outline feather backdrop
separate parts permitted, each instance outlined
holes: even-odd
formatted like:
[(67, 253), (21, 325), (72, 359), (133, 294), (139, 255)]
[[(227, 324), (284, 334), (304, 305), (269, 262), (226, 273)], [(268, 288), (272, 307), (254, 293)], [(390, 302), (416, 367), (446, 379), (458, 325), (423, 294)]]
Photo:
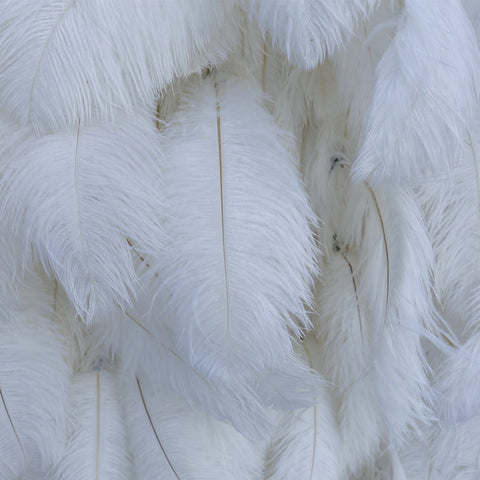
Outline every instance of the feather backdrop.
[(478, 478), (480, 398), (480, 112), (480, 6), (473, 0), (123, 0), (5, 0), (0, 3), (0, 339), (0, 478), (9, 480), (146, 479), (324, 480), (433, 480)]

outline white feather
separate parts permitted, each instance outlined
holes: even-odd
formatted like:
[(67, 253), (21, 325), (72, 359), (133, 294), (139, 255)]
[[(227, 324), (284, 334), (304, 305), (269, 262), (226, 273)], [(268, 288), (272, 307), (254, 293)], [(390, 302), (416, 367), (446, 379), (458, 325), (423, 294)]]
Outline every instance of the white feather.
[(341, 447), (347, 471), (351, 473), (359, 472), (364, 464), (378, 452), (381, 439), (385, 432), (383, 422), (378, 414), (380, 407), (375, 391), (375, 379), (373, 371), (373, 349), (372, 340), (377, 334), (377, 327), (368, 307), (368, 294), (358, 267), (358, 259), (355, 253), (340, 250), (328, 260), (324, 272), (324, 279), (318, 291), (317, 303), (319, 316), (317, 328), (322, 347), (320, 354), (322, 362), (320, 370), (335, 387), (335, 396), (341, 441)]
[[(262, 371), (255, 375), (242, 380), (233, 378), (226, 382), (210, 377), (190, 364), (178, 352), (162, 317), (162, 313), (145, 313), (149, 308), (150, 291), (146, 291), (144, 297), (140, 297), (134, 307), (128, 312), (116, 315), (112, 322), (97, 322), (91, 335), (94, 339), (92, 349), (94, 355), (113, 357), (118, 359), (124, 376), (132, 378), (138, 377), (156, 392), (174, 392), (196, 408), (200, 406), (215, 417), (232, 424), (236, 429), (248, 437), (257, 441), (262, 438), (271, 430), (274, 418), (268, 407), (272, 407), (289, 410), (311, 405), (311, 392), (320, 389), (322, 385), (322, 379), (296, 357), (291, 355), (273, 369)], [(111, 323), (115, 323), (115, 329), (111, 328)]]
[(31, 478), (44, 472), (55, 463), (63, 451), (66, 429), (66, 410), (68, 403), (68, 384), (70, 377), (70, 370), (66, 362), (65, 340), (59, 327), (54, 321), (53, 300), (49, 283), (34, 274), (30, 274), (22, 280), (24, 284), (19, 290), (17, 308), (6, 317), (2, 314), (0, 325), (0, 449), (2, 453), (0, 460), (0, 477), (4, 479)]
[(309, 301), (312, 274), (315, 270), (315, 249), (311, 227), (315, 219), (294, 166), (284, 145), (283, 132), (276, 127), (270, 114), (263, 108), (261, 92), (247, 80), (239, 79), (214, 80), (208, 77), (188, 94), (173, 124), (166, 132), (168, 165), (165, 171), (165, 191), (170, 207), (165, 227), (171, 234), (172, 241), (153, 269), (158, 275), (157, 297), (162, 298), (166, 308), (164, 315), (179, 353), (194, 366), (209, 376), (226, 380), (273, 368), (292, 353), (291, 333), (297, 337), (308, 324), (304, 303)]
[(366, 135), (364, 143), (354, 166), (354, 177), (375, 184), (387, 181), (400, 183), (417, 179), (421, 176), (435, 175), (449, 168), (451, 160), (458, 155), (478, 103), (480, 79), (480, 54), (473, 29), (459, 0), (439, 0), (427, 2), (420, 0), (405, 0), (405, 13), (399, 21), (399, 30), (377, 68), (374, 93), (366, 122)]
[(480, 443), (478, 434), (480, 427), (480, 414), (465, 422), (459, 423), (454, 427), (448, 428), (437, 427), (431, 430), (428, 438), (429, 442), (429, 456), (430, 464), (428, 470), (428, 480), (475, 480), (479, 478), (480, 474)]
[(133, 309), (125, 313), (119, 313), (114, 317), (115, 329), (111, 328), (111, 322), (99, 322), (94, 326), (91, 347), (94, 355), (107, 356), (118, 361), (123, 376), (134, 380), (137, 376), (143, 383), (156, 392), (171, 392), (185, 399), (188, 403), (197, 408), (201, 407), (215, 417), (232, 424), (238, 430), (248, 437), (255, 440), (262, 438), (271, 430), (274, 420), (271, 414), (252, 390), (252, 386), (238, 382), (223, 386), (187, 363), (168, 340), (168, 333), (159, 318), (142, 314), (146, 309), (138, 306), (144, 299), (140, 298)]
[(423, 208), (425, 221), (436, 257), (435, 276), (435, 285), (442, 307), (449, 312), (451, 316), (458, 317), (460, 330), (463, 329), (470, 314), (466, 309), (473, 292), (479, 284), (480, 273), (480, 117), (477, 113), (477, 118), (471, 126), (468, 136), (468, 144), (464, 146), (460, 156), (454, 158), (456, 165), (445, 175), (436, 177), (415, 187), (415, 192), (419, 205)]
[(201, 411), (193, 409), (181, 399), (165, 392), (155, 394), (145, 383), (135, 380), (123, 383), (123, 401), (129, 433), (130, 445), (135, 464), (135, 478), (139, 480), (149, 480), (155, 478), (163, 480), (217, 480), (229, 479), (236, 480), (260, 480), (263, 463), (263, 450), (251, 443), (231, 427), (213, 419)]
[[(352, 380), (371, 372), (379, 408), (371, 418), (373, 438), (378, 434), (378, 422), (384, 423), (390, 441), (401, 444), (410, 429), (429, 418), (428, 402), (429, 388), (425, 357), (420, 340), (422, 336), (431, 336), (435, 326), (433, 308), (430, 291), (430, 279), (433, 263), (433, 255), (418, 209), (409, 193), (401, 189), (372, 189), (366, 185), (351, 183), (349, 161), (354, 150), (345, 136), (340, 116), (320, 130), (316, 152), (306, 170), (317, 176), (308, 181), (315, 185), (316, 198), (312, 201), (325, 225), (323, 236), (327, 249), (326, 262), (333, 262), (324, 277), (324, 290), (318, 303), (323, 323), (326, 327), (326, 348), (332, 348), (329, 364), (334, 371), (344, 364), (346, 370), (338, 370), (334, 382), (348, 382), (347, 372), (351, 369)], [(342, 339), (353, 330), (356, 334), (347, 340), (354, 345), (336, 351), (332, 341), (342, 346)], [(337, 304), (345, 305), (344, 292), (349, 294), (348, 310), (338, 310)], [(363, 365), (359, 364), (358, 352), (365, 354)], [(356, 391), (362, 400), (370, 395)], [(375, 403), (367, 400), (368, 409)], [(340, 352), (349, 356), (343, 360)], [(347, 458), (356, 458), (350, 453)]]
[(332, 59), (335, 69), (339, 98), (347, 115), (347, 124), (346, 128), (350, 141), (354, 143), (357, 149), (362, 139), (362, 130), (371, 100), (374, 88), (375, 78), (375, 73), (378, 63), (384, 54), (395, 33), (400, 8), (397, 4), (403, 0), (392, 1), (384, 0), (380, 4), (369, 20), (358, 26), (354, 36)]
[[(477, 326), (477, 331), (471, 333), (465, 343), (450, 354), (438, 370), (438, 382), (436, 386), (438, 390), (437, 409), (436, 414), (450, 426), (454, 426), (457, 422), (464, 422), (476, 415), (480, 414), (480, 334)], [(478, 326), (479, 319), (477, 310), (476, 321)], [(475, 292), (478, 298), (479, 291)]]
[(335, 1), (327, 0), (284, 0), (280, 1), (272, 0), (248, 0), (248, 7), (251, 20), (256, 20), (264, 36), (269, 35), (275, 48), (287, 57), (290, 63), (306, 70), (313, 69), (342, 46), (345, 40), (352, 36), (355, 27), (357, 23), (370, 15), (378, 0)]
[(161, 146), (153, 123), (147, 117), (138, 116), (119, 120), (115, 127), (81, 126), (67, 132), (35, 137), (28, 127), (18, 130), (11, 124), (5, 125), (11, 135), (0, 144), (0, 185), (3, 193), (0, 202), (1, 219), (15, 234), (15, 239), (24, 250), (24, 260), (27, 267), (31, 262), (32, 255), (59, 279), (77, 312), (89, 323), (97, 313), (112, 312), (119, 305), (129, 304), (136, 280), (129, 242), (142, 252), (156, 252), (162, 249), (165, 241), (160, 219), (164, 205), (159, 190), (159, 168), (154, 159), (161, 159)]
[[(279, 426), (272, 439), (267, 454), (267, 458), (271, 457), (267, 463), (265, 478), (271, 480), (289, 480), (294, 478), (300, 480), (310, 480), (316, 478), (321, 478), (327, 480), (335, 480), (340, 478), (341, 462), (341, 454), (339, 434), (334, 410), (331, 404), (329, 389), (325, 388), (319, 393), (312, 393), (313, 406), (308, 408), (282, 414)], [(304, 359), (310, 363), (311, 368), (320, 368), (320, 363), (316, 360), (323, 347), (313, 339), (308, 339), (298, 348), (304, 351)]]
[(2, 3), (2, 15), (0, 19), (0, 104), (22, 123), (31, 122), (36, 130), (49, 131), (64, 127), (74, 127), (79, 121), (86, 122), (97, 117), (108, 119), (121, 109), (131, 111), (135, 105), (147, 103), (155, 92), (166, 87), (174, 78), (200, 70), (204, 66), (222, 61), (240, 38), (234, 0), (221, 1), (213, 0), (198, 2), (193, 0), (165, 1), (145, 0), (119, 3), (113, 0), (84, 0), (80, 1), (60, 0), (7, 0)]
[(52, 475), (52, 480), (129, 480), (133, 478), (133, 464), (128, 448), (128, 440), (125, 422), (125, 417), (121, 404), (117, 384), (118, 380), (115, 375), (107, 371), (94, 371), (86, 373), (80, 373), (74, 376), (71, 387), (71, 405), (69, 415), (69, 429), (65, 452), (60, 462), (56, 465)]

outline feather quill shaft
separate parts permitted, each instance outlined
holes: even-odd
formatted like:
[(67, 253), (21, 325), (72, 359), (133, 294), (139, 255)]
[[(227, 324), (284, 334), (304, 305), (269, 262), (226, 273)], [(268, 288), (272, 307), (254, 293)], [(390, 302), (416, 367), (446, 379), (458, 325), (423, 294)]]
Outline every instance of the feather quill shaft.
[(65, 480), (70, 479), (74, 480), (89, 479), (101, 480), (106, 479), (128, 479), (133, 478), (133, 469), (132, 460), (128, 452), (128, 441), (124, 418), (116, 385), (118, 381), (115, 375), (107, 371), (94, 371), (75, 375), (72, 382), (71, 391), (71, 405), (69, 415), (69, 434), (64, 454), (52, 473), (52, 479)]

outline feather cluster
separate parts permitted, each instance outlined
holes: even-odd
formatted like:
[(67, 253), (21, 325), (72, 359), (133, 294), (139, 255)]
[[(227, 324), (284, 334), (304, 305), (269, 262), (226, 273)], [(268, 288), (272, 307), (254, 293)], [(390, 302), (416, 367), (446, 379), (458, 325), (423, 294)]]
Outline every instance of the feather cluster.
[(159, 479), (312, 480), (433, 480), (478, 478), (480, 473), (480, 9), (473, 0), (179, 0), (175, 2), (151, 0), (4, 0), (0, 6), (0, 423), (0, 478), (10, 480)]

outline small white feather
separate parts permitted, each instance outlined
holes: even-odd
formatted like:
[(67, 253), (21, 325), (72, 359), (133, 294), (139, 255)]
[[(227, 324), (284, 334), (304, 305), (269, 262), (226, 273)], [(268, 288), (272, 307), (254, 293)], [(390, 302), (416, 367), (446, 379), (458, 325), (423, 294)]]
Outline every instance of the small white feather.
[(94, 371), (75, 375), (71, 385), (71, 401), (68, 434), (64, 455), (53, 471), (52, 480), (129, 480), (133, 478), (133, 464), (128, 448), (128, 440), (125, 422), (125, 416), (122, 410), (119, 393), (116, 384), (118, 380), (115, 375), (107, 371)]
[(99, 116), (104, 119), (110, 118), (121, 109), (132, 111), (132, 107), (149, 101), (154, 92), (164, 88), (177, 77), (201, 70), (202, 66), (222, 61), (239, 39), (239, 29), (233, 0), (222, 1), (214, 0), (204, 1), (184, 0), (175, 2), (146, 0), (119, 4), (113, 0), (85, 0), (81, 1), (59, 0), (8, 0), (2, 3), (2, 15), (0, 19), (0, 104), (21, 122), (32, 122), (36, 130), (51, 131), (61, 127), (74, 127), (80, 119), (83, 123)]
[(372, 184), (379, 184), (383, 181), (402, 183), (414, 180), (421, 176), (436, 174), (449, 168), (451, 160), (458, 155), (477, 106), (480, 90), (480, 54), (473, 29), (459, 0), (438, 0), (426, 2), (422, 0), (405, 0), (405, 13), (399, 21), (399, 30), (379, 64), (376, 72), (375, 87), (366, 123), (366, 135), (364, 143), (354, 166), (354, 178), (361, 180), (368, 180)]
[(357, 23), (370, 15), (378, 0), (335, 1), (327, 0), (284, 0), (280, 1), (272, 0), (248, 0), (250, 18), (256, 20), (264, 36), (269, 35), (275, 48), (287, 57), (290, 63), (306, 70), (313, 69), (342, 46), (345, 40), (351, 36)]
[(116, 125), (109, 127), (80, 125), (71, 131), (36, 137), (28, 127), (19, 130), (11, 123), (3, 123), (11, 134), (0, 143), (0, 185), (3, 193), (0, 201), (1, 219), (15, 235), (15, 239), (24, 250), (24, 261), (28, 268), (32, 257), (58, 278), (79, 315), (90, 323), (95, 315), (113, 311), (119, 305), (129, 304), (136, 285), (136, 280), (129, 242), (134, 244), (142, 252), (156, 252), (162, 249), (165, 241), (160, 219), (164, 205), (160, 192), (160, 174), (156, 159), (161, 159), (162, 147), (152, 121), (146, 116), (119, 119)]
[(304, 302), (309, 302), (312, 275), (316, 268), (312, 228), (315, 218), (288, 152), (284, 147), (283, 135), (262, 105), (262, 94), (248, 80), (227, 78), (223, 80), (208, 78), (197, 84), (185, 98), (172, 126), (166, 131), (168, 164), (165, 170), (165, 191), (169, 206), (169, 215), (165, 227), (173, 239), (154, 266), (158, 275), (156, 296), (166, 307), (163, 317), (168, 324), (177, 351), (191, 364), (210, 377), (228, 380), (271, 369), (286, 359), (292, 351), (291, 333), (297, 337), (308, 324)]
[(44, 472), (54, 464), (62, 453), (66, 434), (66, 410), (68, 403), (68, 385), (70, 377), (70, 370), (66, 362), (65, 340), (59, 327), (54, 321), (53, 302), (50, 285), (45, 279), (34, 274), (30, 274), (23, 279), (24, 284), (18, 291), (18, 306), (6, 318), (3, 314), (0, 323), (0, 449), (2, 453), (0, 460), (0, 477), (5, 480), (21, 478), (34, 478)]

